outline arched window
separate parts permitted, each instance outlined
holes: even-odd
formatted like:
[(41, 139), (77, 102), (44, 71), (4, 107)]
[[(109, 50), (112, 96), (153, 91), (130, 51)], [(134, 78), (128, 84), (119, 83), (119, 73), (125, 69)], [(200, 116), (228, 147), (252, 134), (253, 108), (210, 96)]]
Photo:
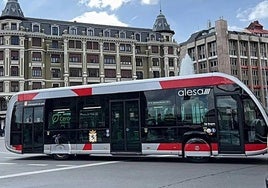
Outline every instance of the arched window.
[(40, 25), (36, 23), (34, 25), (33, 23), (32, 30), (34, 32), (40, 32)]
[(104, 37), (110, 37), (110, 30), (104, 30)]
[(138, 32), (136, 35), (135, 33), (135, 38), (137, 41), (141, 41), (141, 36)]
[(69, 34), (73, 35), (77, 35), (77, 28), (72, 26), (72, 27), (69, 28)]
[(87, 35), (90, 36), (94, 36), (94, 30), (91, 28), (90, 27), (87, 31)]
[(121, 38), (126, 38), (126, 33), (124, 31), (120, 31), (120, 35), (119, 33), (120, 37)]

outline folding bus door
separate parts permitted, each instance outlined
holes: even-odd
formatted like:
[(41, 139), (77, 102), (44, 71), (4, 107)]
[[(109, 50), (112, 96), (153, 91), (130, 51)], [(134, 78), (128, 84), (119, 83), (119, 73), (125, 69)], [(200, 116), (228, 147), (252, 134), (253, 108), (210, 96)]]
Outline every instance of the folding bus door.
[(141, 151), (140, 117), (139, 100), (123, 100), (121, 101), (111, 101), (110, 104), (110, 117), (111, 139), (111, 152), (114, 153), (140, 153)]
[(44, 131), (43, 114), (44, 110), (43, 106), (40, 106), (36, 107), (25, 107), (23, 113), (23, 153), (43, 153), (44, 147)]

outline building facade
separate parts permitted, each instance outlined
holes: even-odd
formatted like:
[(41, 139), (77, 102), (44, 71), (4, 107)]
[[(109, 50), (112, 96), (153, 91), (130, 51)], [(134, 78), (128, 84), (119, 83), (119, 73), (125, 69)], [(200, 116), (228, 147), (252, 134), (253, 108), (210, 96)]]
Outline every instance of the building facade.
[(173, 39), (174, 31), (171, 30), (164, 15), (160, 12), (156, 19), (152, 29), (113, 26), (81, 23), (56, 20), (38, 19), (25, 17), (20, 7), (18, 0), (8, 0), (0, 18), (0, 118), (5, 119), (6, 106), (10, 97), (16, 92), (27, 90), (88, 84), (140, 79), (159, 77), (164, 77), (178, 75), (178, 52), (179, 44)]
[(268, 66), (267, 62), (268, 42), (268, 31), (263, 29), (263, 26), (256, 21), (251, 23), (243, 32), (229, 31), (228, 28), (227, 21), (220, 19), (215, 22), (215, 27), (210, 27), (207, 29), (193, 33), (187, 41), (180, 44), (180, 56), (183, 57), (187, 54), (190, 56), (194, 63), (194, 68), (196, 73), (217, 72), (223, 72), (234, 76), (238, 78), (246, 84), (267, 108), (267, 90)]

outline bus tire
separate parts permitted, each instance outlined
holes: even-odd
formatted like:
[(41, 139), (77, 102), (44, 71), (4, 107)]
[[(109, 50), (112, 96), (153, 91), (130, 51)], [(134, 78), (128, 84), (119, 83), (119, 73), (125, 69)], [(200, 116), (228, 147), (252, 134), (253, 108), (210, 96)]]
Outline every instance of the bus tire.
[(70, 157), (69, 154), (53, 154), (52, 157), (56, 160), (66, 160)]

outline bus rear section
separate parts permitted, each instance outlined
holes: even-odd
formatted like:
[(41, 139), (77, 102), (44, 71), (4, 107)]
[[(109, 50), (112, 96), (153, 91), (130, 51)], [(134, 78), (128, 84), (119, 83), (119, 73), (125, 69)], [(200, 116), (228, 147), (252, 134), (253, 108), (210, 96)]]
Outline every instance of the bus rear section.
[[(18, 96), (13, 97), (8, 107), (6, 130), (6, 145), (10, 151), (18, 153), (44, 153), (53, 156), (58, 159), (65, 159), (72, 155), (82, 154), (91, 155), (95, 154), (108, 155), (169, 155), (185, 157), (193, 161), (206, 161), (209, 157), (228, 156), (243, 156), (263, 154), (267, 153), (267, 115), (255, 96), (245, 88), (221, 75), (218, 83), (213, 78), (206, 79), (207, 83), (180, 79), (157, 81), (156, 87), (148, 81), (146, 90), (138, 88), (145, 83), (135, 85), (135, 90), (129, 91), (133, 82), (123, 87), (125, 91), (116, 91), (113, 86), (91, 89), (91, 95), (84, 94), (90, 90), (85, 86), (76, 91), (72, 88), (65, 88), (61, 90), (48, 90), (54, 92), (54, 96), (45, 91), (38, 91), (23, 100)], [(112, 89), (114, 92), (104, 93)], [(120, 88), (118, 83), (116, 88)], [(211, 84), (208, 80), (212, 80)]]

